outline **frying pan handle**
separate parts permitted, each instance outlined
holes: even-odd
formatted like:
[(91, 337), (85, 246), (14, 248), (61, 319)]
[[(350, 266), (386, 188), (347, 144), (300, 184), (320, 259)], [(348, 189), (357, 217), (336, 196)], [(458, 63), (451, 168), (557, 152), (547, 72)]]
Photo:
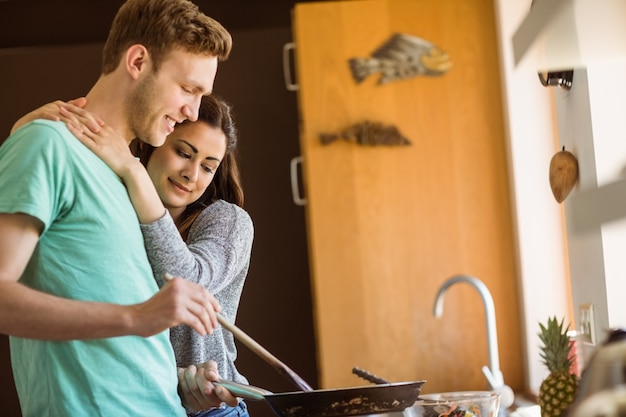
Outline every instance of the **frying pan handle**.
[(389, 384), (389, 381), (386, 380), (357, 367), (352, 368), (352, 373), (370, 382), (377, 384)]
[(273, 393), (265, 389), (254, 386), (238, 383), (233, 381), (223, 380), (221, 379), (213, 383), (215, 384), (213, 385), (222, 386), (227, 389), (233, 394), (240, 397), (251, 400), (264, 400), (266, 395), (272, 395)]
[(312, 387), (301, 377), (258, 343), (239, 328), (219, 313), (217, 313), (217, 318), (220, 324), (234, 335), (235, 338), (244, 344), (253, 352), (262, 358), (278, 371), (282, 375), (294, 383), (301, 391), (313, 391)]

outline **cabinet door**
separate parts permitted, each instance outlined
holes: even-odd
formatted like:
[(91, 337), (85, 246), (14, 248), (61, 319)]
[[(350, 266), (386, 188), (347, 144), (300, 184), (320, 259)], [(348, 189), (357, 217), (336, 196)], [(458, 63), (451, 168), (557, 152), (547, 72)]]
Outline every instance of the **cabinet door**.
[[(424, 392), (487, 388), (481, 368), (488, 363), (485, 312), (477, 292), (463, 284), (448, 289), (442, 319), (432, 316), (435, 294), (442, 283), (455, 274), (469, 274), (484, 281), (495, 301), (501, 366), (506, 383), (516, 389), (523, 388), (523, 379), (514, 246), (493, 6), (490, 0), (357, 0), (296, 4), (293, 15), (302, 154), (307, 203), (306, 209), (320, 385), (329, 388), (364, 384), (350, 370), (357, 365), (392, 381), (428, 379)], [(418, 76), (379, 85), (376, 73), (358, 84), (353, 80), (347, 60), (354, 57), (367, 57), (394, 33), (408, 34), (427, 40), (449, 53), (454, 66), (439, 77)], [(394, 126), (413, 143), (408, 146), (361, 146), (341, 139), (325, 146), (320, 140), (320, 133), (335, 133), (366, 120)]]

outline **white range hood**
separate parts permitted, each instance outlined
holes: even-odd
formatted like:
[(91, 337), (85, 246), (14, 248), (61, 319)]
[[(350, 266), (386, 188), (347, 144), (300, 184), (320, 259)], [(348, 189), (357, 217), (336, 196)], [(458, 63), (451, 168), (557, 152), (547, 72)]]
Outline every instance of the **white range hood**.
[(625, 59), (626, 52), (626, 1), (622, 0), (534, 0), (528, 14), (518, 28), (512, 39), (515, 64), (519, 65), (523, 60), (539, 71), (557, 71), (585, 67), (592, 62)]

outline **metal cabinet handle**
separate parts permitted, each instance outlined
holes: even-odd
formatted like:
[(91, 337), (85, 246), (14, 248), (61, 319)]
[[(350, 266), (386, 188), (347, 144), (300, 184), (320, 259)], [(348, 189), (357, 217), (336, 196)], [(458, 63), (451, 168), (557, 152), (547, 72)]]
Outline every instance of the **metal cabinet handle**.
[(304, 159), (300, 156), (291, 159), (290, 168), (290, 176), (291, 182), (292, 198), (295, 205), (302, 206), (306, 205), (306, 198), (301, 197), (299, 186), (298, 175), (298, 166), (302, 164), (303, 160)]
[(295, 43), (291, 42), (287, 43), (283, 46), (283, 69), (285, 85), (287, 90), (292, 91), (297, 91), (299, 87), (298, 84), (294, 83), (291, 76), (292, 72), (291, 73), (290, 56), (290, 51), (295, 50)]

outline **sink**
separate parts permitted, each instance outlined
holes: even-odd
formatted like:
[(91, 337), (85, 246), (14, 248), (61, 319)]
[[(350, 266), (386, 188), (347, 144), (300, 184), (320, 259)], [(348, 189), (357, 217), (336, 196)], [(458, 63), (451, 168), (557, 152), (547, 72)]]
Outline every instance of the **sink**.
[(505, 409), (500, 409), (499, 417), (541, 417), (540, 407), (535, 400), (529, 398), (524, 394), (520, 393), (516, 393), (515, 398), (513, 404), (509, 408)]
[(535, 404), (536, 405), (531, 405), (508, 409), (506, 410), (501, 410), (500, 417), (541, 417), (540, 406)]

